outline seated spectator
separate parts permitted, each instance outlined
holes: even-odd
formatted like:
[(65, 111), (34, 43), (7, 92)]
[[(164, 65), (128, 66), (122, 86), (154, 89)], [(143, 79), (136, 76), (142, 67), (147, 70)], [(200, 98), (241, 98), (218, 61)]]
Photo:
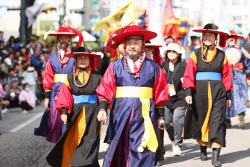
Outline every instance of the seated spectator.
[(5, 72), (4, 72), (1, 70), (2, 66), (1, 62), (0, 65), (0, 79), (2, 84), (2, 80), (5, 76)]
[(49, 58), (49, 54), (47, 48), (43, 48), (42, 51), (41, 57), (40, 55), (42, 61), (44, 64), (45, 66)]
[(31, 35), (30, 39), (33, 41), (36, 39), (36, 35), (32, 34)]
[(9, 47), (10, 48), (14, 46), (14, 42), (15, 40), (14, 36), (10, 36), (10, 37), (6, 44), (8, 48)]
[(7, 106), (9, 105), (9, 101), (7, 100), (3, 100), (3, 98), (5, 94), (2, 84), (0, 84), (0, 104), (2, 109), (2, 113), (6, 113), (8, 110)]
[(26, 47), (29, 51), (31, 54), (32, 56), (34, 54), (34, 50), (36, 46), (36, 45), (35, 41), (36, 42), (35, 40), (30, 40), (27, 46)]
[(12, 68), (8, 70), (8, 74), (4, 80), (3, 78), (3, 83), (9, 83), (10, 84), (12, 78), (13, 78), (17, 77), (18, 80), (18, 84), (19, 82), (19, 78), (16, 76), (16, 74), (13, 68)]
[(37, 73), (35, 70), (35, 68), (29, 65), (28, 65), (24, 72), (23, 71), (22, 77), (24, 78), (24, 82), (27, 83), (29, 83), (31, 91), (32, 91), (35, 96), (36, 94), (36, 82), (38, 74)]
[(4, 95), (4, 90), (2, 84), (0, 82), (0, 97), (3, 97)]
[(0, 41), (4, 41), (2, 42), (5, 43), (5, 39), (3, 37), (4, 34), (3, 31), (0, 31)]
[(9, 87), (7, 88), (5, 96), (5, 99), (10, 101), (9, 107), (11, 108), (14, 107), (19, 107), (19, 98), (18, 98), (20, 93), (22, 89), (19, 85), (18, 87), (18, 78), (14, 77), (15, 78), (12, 78), (10, 82), (11, 82)]
[(20, 38), (18, 37), (14, 40), (14, 44), (13, 48), (16, 50), (18, 50), (20, 46)]
[(4, 72), (6, 75), (8, 72), (8, 68), (9, 66), (7, 62), (5, 62), (1, 64), (1, 72)]
[(3, 98), (4, 98), (6, 90), (8, 89), (9, 85), (10, 84), (7, 83), (3, 84), (3, 88), (4, 92)]
[(3, 50), (5, 46), (5, 43), (2, 41), (0, 41), (0, 49)]
[(18, 64), (19, 60), (16, 56), (13, 60), (13, 64)]
[(22, 71), (20, 69), (20, 65), (16, 63), (16, 65), (15, 63), (13, 67), (16, 74), (20, 79), (22, 76)]
[(22, 61), (21, 66), (21, 67), (23, 73), (26, 69), (28, 65), (27, 61)]
[(39, 75), (41, 70), (42, 70), (43, 66), (43, 62), (41, 60), (40, 55), (40, 51), (37, 47), (34, 51), (34, 55), (31, 56), (30, 60), (30, 64), (35, 67), (36, 70)]
[(21, 107), (22, 111), (23, 114), (27, 114), (29, 110), (32, 110), (35, 106), (35, 97), (33, 93), (30, 89), (30, 85), (27, 83), (25, 83), (23, 87), (23, 89), (20, 94), (19, 97), (19, 103)]
[(27, 49), (24, 47), (22, 47), (21, 50), (21, 56), (23, 57), (22, 62), (24, 61), (24, 60), (28, 62), (30, 59), (30, 57), (29, 52), (30, 54), (29, 49)]
[(8, 66), (8, 68), (12, 68), (14, 58), (14, 54), (13, 53), (9, 53), (8, 58), (7, 56), (4, 60), (4, 62), (6, 62)]
[(36, 36), (36, 45), (39, 49), (40, 51), (42, 48), (42, 46), (40, 42), (40, 36)]

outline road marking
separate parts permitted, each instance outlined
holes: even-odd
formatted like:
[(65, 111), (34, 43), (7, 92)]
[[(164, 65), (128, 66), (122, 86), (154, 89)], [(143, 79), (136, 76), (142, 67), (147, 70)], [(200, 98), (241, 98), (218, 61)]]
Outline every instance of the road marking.
[(43, 115), (43, 113), (40, 113), (36, 115), (27, 121), (23, 123), (11, 130), (8, 132), (13, 132), (13, 133), (18, 131), (28, 125), (33, 122), (37, 119)]

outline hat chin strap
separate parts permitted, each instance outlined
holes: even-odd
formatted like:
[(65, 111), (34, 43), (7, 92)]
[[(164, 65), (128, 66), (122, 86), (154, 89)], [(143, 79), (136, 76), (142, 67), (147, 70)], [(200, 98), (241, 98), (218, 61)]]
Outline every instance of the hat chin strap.
[[(88, 72), (88, 67), (84, 68), (78, 66), (76, 69), (75, 77), (77, 77), (77, 75), (80, 69), (81, 70), (87, 72)], [(83, 77), (84, 77), (84, 76), (83, 75)]]
[(213, 45), (208, 46), (206, 45), (204, 46), (206, 49), (205, 48), (206, 52), (205, 58), (207, 59), (208, 51), (209, 47)]

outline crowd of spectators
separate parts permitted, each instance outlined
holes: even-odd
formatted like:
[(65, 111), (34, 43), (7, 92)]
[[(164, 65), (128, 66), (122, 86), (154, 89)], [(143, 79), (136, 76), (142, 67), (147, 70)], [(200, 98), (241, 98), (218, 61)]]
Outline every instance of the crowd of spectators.
[(29, 110), (32, 110), (35, 106), (39, 104), (44, 95), (44, 92), (42, 84), (45, 67), (50, 54), (56, 51), (55, 42), (47, 43), (40, 43), (38, 36), (32, 35), (26, 45), (22, 44), (19, 37), (16, 38), (12, 36), (7, 40), (3, 38), (4, 31), (0, 31), (0, 102), (2, 113), (8, 112), (8, 109), (14, 107), (19, 107), (23, 114), (27, 114)]

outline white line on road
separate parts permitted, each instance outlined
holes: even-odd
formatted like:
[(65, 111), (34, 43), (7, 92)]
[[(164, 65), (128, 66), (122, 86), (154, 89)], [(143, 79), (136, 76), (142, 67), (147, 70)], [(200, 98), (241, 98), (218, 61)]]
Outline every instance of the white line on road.
[(40, 113), (36, 115), (27, 121), (23, 123), (11, 130), (8, 132), (16, 132), (28, 125), (33, 122), (37, 119), (43, 115), (43, 113)]

